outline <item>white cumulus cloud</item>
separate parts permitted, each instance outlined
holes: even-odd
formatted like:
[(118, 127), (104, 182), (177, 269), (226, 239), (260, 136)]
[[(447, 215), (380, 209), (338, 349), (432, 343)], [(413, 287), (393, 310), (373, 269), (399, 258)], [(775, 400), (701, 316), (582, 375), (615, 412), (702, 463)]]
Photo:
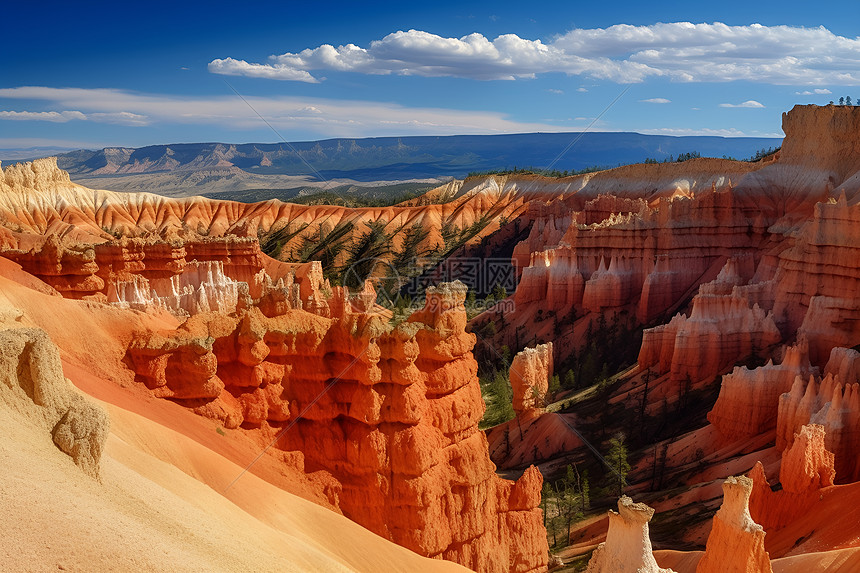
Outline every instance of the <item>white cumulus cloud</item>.
[(827, 95), (832, 93), (831, 90), (824, 88), (818, 88), (811, 90), (798, 91), (794, 93), (797, 95)]
[(38, 112), (30, 111), (0, 111), (0, 119), (24, 121), (46, 121), (58, 123), (63, 123), (74, 120), (82, 120), (87, 119), (85, 115), (78, 111), (64, 111), (60, 112), (54, 111), (42, 111)]
[(662, 104), (668, 104), (672, 101), (666, 98), (650, 98), (648, 99), (638, 100), (643, 103)]
[(246, 96), (244, 101), (235, 96), (210, 96), (188, 97), (132, 92), (109, 89), (62, 88), (27, 86), (0, 89), (0, 99), (34, 100), (48, 102), (53, 106), (79, 109), (74, 118), (61, 115), (68, 112), (0, 112), (0, 120), (4, 114), (35, 114), (35, 117), (17, 115), (8, 119), (45, 119), (59, 121), (75, 119), (135, 125), (162, 123), (212, 125), (235, 129), (257, 129), (265, 127), (257, 113), (288, 138), (290, 130), (306, 130), (329, 136), (350, 137), (401, 134), (425, 134), (442, 135), (472, 133), (477, 134), (534, 132), (539, 131), (564, 131), (568, 128), (536, 122), (518, 122), (501, 113), (422, 107), (409, 107), (383, 102), (294, 97), (264, 97)]
[(363, 47), (351, 43), (337, 46), (327, 44), (269, 57), (268, 62), (254, 63), (230, 57), (212, 60), (208, 69), (214, 73), (308, 82), (321, 81), (314, 73), (327, 71), (426, 76), (448, 76), (484, 80), (532, 78), (539, 74), (557, 72), (623, 83), (641, 82), (650, 77), (661, 77), (684, 82), (721, 82), (741, 80), (780, 85), (855, 85), (860, 83), (860, 39), (835, 35), (824, 27), (766, 26), (758, 24), (731, 26), (720, 23), (675, 22), (644, 26), (622, 25), (591, 29), (574, 29), (547, 42), (506, 34), (490, 39), (476, 32), (459, 38), (445, 37), (419, 30), (396, 31)]
[(719, 104), (720, 107), (727, 108), (764, 108), (765, 106), (759, 102), (754, 100), (748, 100), (738, 104), (727, 103), (723, 103)]
[(255, 77), (269, 79), (300, 81), (310, 83), (318, 83), (318, 80), (306, 71), (279, 65), (256, 64), (232, 58), (216, 59), (208, 64), (209, 72), (225, 75)]
[(0, 111), (0, 120), (37, 121), (46, 121), (58, 123), (63, 123), (74, 120), (89, 121), (104, 123), (131, 125), (145, 125), (149, 124), (147, 116), (124, 111), (107, 113), (97, 112), (86, 114), (80, 111), (68, 110), (66, 111)]

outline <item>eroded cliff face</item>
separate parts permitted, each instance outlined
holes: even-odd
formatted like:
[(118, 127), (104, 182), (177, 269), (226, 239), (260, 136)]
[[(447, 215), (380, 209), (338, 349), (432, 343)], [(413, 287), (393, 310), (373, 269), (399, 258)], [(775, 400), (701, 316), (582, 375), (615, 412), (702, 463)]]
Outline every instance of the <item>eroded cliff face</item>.
[(375, 304), (376, 294), (369, 283), (359, 293), (328, 285), (319, 262), (291, 266), (262, 254), (257, 231), (277, 225), (352, 224), (383, 220), (398, 227), (419, 223), (430, 228), (431, 241), (443, 224), (464, 228), (486, 216), (514, 216), (524, 198), (491, 182), (451, 191), (461, 196), (444, 205), (375, 210), (288, 206), (274, 202), (253, 206), (196, 199), (176, 201), (143, 194), (129, 195), (92, 191), (72, 184), (51, 159), (6, 169), (0, 188), (4, 253), (63, 296), (147, 312), (168, 311), (185, 319), (177, 330), (139, 332), (129, 346), (125, 361), (154, 396), (173, 400), (225, 426), (258, 433), (261, 444), (273, 440), (291, 463), (318, 476), (330, 504), (367, 528), (421, 554), (460, 562), (478, 571), (539, 571), (547, 565), (547, 546), (539, 505), (542, 476), (532, 467), (516, 482), (499, 479), (489, 458), (486, 437), (476, 428), (484, 409), (471, 350), (475, 336), (465, 332), (464, 285), (456, 283), (428, 289), (426, 306), (394, 329), (389, 325), (390, 313)]
[(833, 453), (826, 448), (825, 441), (826, 434), (824, 426), (813, 424), (801, 427), (794, 436), (791, 447), (783, 451), (779, 477), (782, 488), (777, 491), (772, 491), (762, 464), (758, 462), (749, 474), (754, 484), (750, 501), (750, 512), (755, 520), (769, 530), (778, 530), (799, 519), (815, 504), (821, 500), (819, 490), (833, 485), (836, 473)]
[[(756, 355), (767, 357), (775, 344), (806, 336), (811, 364), (822, 368), (833, 347), (855, 345), (860, 338), (857, 328), (858, 256), (860, 213), (856, 204), (860, 185), (860, 156), (855, 129), (860, 125), (860, 116), (854, 108), (798, 106), (783, 117), (787, 146), (772, 160), (742, 169), (728, 161), (704, 160), (666, 166), (629, 166), (583, 178), (577, 191), (541, 209), (532, 209), (535, 219), (529, 238), (515, 247), (513, 259), (521, 269), (521, 281), (515, 297), (520, 315), (534, 315), (539, 308), (577, 317), (631, 313), (641, 325), (664, 324), (646, 332), (639, 366), (655, 366), (676, 380), (690, 376), (694, 382), (711, 378), (737, 362)], [(556, 347), (556, 361), (566, 358), (565, 349), (582, 343), (573, 335), (572, 343)], [(521, 319), (516, 324), (534, 328), (545, 337), (550, 333)], [(679, 310), (675, 323), (664, 323)]]
[(423, 205), (409, 203), (390, 207), (353, 209), (329, 205), (303, 206), (273, 200), (250, 204), (194, 197), (174, 199), (148, 193), (120, 193), (89, 189), (70, 182), (68, 174), (57, 168), (55, 157), (7, 167), (0, 178), (0, 247), (27, 251), (40, 246), (44, 237), (53, 234), (63, 238), (68, 248), (100, 244), (118, 237), (151, 239), (156, 238), (169, 243), (205, 242), (206, 238), (239, 237), (275, 237), (277, 246), (272, 249), (283, 256), (300, 249), (305, 239), (319, 239), (320, 234), (342, 228), (347, 239), (357, 239), (371, 223), (381, 226), (389, 236), (393, 250), (400, 249), (409, 229), (416, 225), (428, 232), (421, 246), (425, 249), (445, 246), (442, 227), (460, 234), (471, 228), (469, 241), (477, 243), (483, 238), (499, 230), (499, 219), (515, 220), (525, 212), (527, 202), (534, 198), (553, 199), (563, 195), (569, 184), (552, 190), (543, 185), (526, 185), (505, 178), (451, 182), (429, 193)]
[[(784, 506), (791, 515), (756, 516), (758, 498), (753, 494), (753, 517), (768, 529), (796, 518), (829, 479), (845, 485), (860, 479), (858, 463), (860, 357), (860, 265), (860, 108), (798, 106), (782, 118), (786, 139), (781, 151), (763, 163), (743, 168), (711, 160), (686, 162), (681, 166), (630, 166), (585, 177), (564, 199), (529, 208), (535, 219), (529, 238), (517, 244), (512, 259), (522, 268), (515, 313), (504, 318), (509, 328), (495, 337), (496, 344), (554, 342), (554, 363), (568, 365), (570, 352), (588, 346), (589, 323), (635, 320), (644, 331), (637, 367), (622, 374), (605, 400), (610, 405), (642, 404), (640, 411), (655, 418), (690, 388), (720, 387), (720, 394), (704, 426), (680, 438), (667, 441), (639, 459), (639, 479), (654, 485), (650, 470), (664, 463), (677, 484), (691, 485), (746, 470), (758, 458), (769, 468), (778, 465), (780, 451), (789, 489), (774, 506)], [(744, 570), (770, 570), (761, 541), (752, 538)], [(814, 495), (794, 482), (813, 481), (810, 472), (791, 469), (804, 465), (818, 468)], [(507, 444), (495, 429), (490, 434), (497, 453)], [(713, 566), (731, 555), (714, 549)], [(810, 451), (835, 452), (835, 462)], [(561, 404), (563, 415), (580, 413)], [(802, 429), (811, 424), (821, 425), (822, 431)]]
[(860, 465), (856, 453), (860, 443), (860, 385), (856, 382), (843, 385), (837, 377), (828, 374), (818, 381), (814, 375), (805, 380), (798, 376), (795, 380), (790, 392), (782, 394), (779, 399), (776, 440), (776, 448), (784, 452), (791, 448), (800, 429), (810, 423), (821, 425), (826, 433), (824, 444), (827, 449), (836, 455), (836, 473), (841, 483), (857, 481), (860, 477)]
[[(687, 291), (715, 277), (728, 258), (748, 254), (758, 248), (765, 236), (765, 222), (756, 216), (750, 218), (737, 203), (729, 187), (704, 191), (692, 197), (658, 198), (650, 206), (644, 201), (622, 201), (602, 195), (585, 203), (582, 211), (570, 211), (563, 217), (550, 214), (547, 223), (535, 222), (529, 238), (515, 249), (514, 259), (522, 270), (522, 277), (517, 296), (517, 303), (540, 302), (551, 309), (559, 310), (573, 306), (592, 312), (619, 310), (631, 304), (640, 320), (647, 322), (669, 311)], [(563, 234), (555, 229), (566, 224)], [(523, 252), (534, 247), (528, 258)]]
[(656, 327), (645, 332), (639, 358), (639, 366), (644, 369), (653, 368), (659, 373), (669, 373), (672, 380), (680, 384), (686, 379), (692, 382), (709, 380), (742, 357), (762, 355), (782, 339), (771, 315), (755, 304), (751, 308), (743, 297), (700, 294), (693, 299), (693, 308), (689, 318), (683, 315), (676, 315), (668, 324)]
[(806, 344), (802, 342), (786, 349), (780, 364), (774, 364), (772, 358), (765, 366), (749, 369), (743, 366), (734, 368), (732, 372), (723, 376), (717, 401), (708, 416), (709, 421), (725, 439), (730, 441), (749, 439), (776, 429), (780, 395), (790, 391), (796, 378), (807, 379), (813, 372), (808, 357)]
[(202, 414), (218, 419), (227, 427), (259, 427), (265, 436), (277, 434), (277, 447), (288, 452), (301, 452), (307, 471), (325, 470), (336, 480), (329, 488), (331, 501), (350, 518), (373, 531), (423, 555), (453, 560), (478, 571), (537, 571), (546, 567), (547, 545), (539, 504), (542, 476), (532, 467), (516, 483), (498, 478), (489, 457), (486, 436), (477, 429), (484, 409), (471, 350), (475, 336), (465, 332), (465, 285), (449, 282), (427, 290), (426, 306), (392, 330), (388, 323), (389, 314), (375, 304), (375, 293), (370, 285), (354, 296), (337, 286), (315, 312), (292, 308), (268, 317), (254, 304), (234, 314), (206, 313), (192, 316), (175, 332), (142, 334), (129, 348), (129, 359), (140, 380), (158, 396), (176, 399)]

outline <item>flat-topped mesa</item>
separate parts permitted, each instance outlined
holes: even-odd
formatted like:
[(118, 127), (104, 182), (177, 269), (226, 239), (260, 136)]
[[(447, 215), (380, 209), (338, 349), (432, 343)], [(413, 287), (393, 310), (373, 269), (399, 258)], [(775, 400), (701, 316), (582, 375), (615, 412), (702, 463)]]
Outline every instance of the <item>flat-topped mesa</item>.
[(826, 432), (824, 426), (813, 424), (801, 426), (799, 433), (795, 434), (791, 447), (783, 451), (780, 472), (781, 490), (772, 491), (761, 463), (757, 462), (750, 475), (754, 483), (750, 504), (750, 511), (757, 521), (769, 530), (780, 529), (798, 519), (802, 519), (811, 506), (818, 502), (821, 498), (819, 490), (833, 485), (836, 476), (835, 457), (826, 447)]
[(802, 427), (810, 423), (821, 424), (825, 431), (825, 447), (835, 454), (836, 474), (841, 483), (850, 483), (860, 479), (860, 459), (855, 455), (860, 445), (860, 383), (851, 383), (844, 385), (830, 373), (819, 382), (811, 375), (807, 381), (797, 376), (790, 392), (782, 394), (779, 399), (776, 444), (777, 449), (784, 451), (790, 448)]
[(652, 553), (648, 523), (654, 515), (654, 509), (642, 503), (635, 503), (628, 496), (622, 496), (618, 502), (618, 512), (609, 511), (609, 525), (606, 541), (600, 544), (594, 552), (587, 566), (586, 573), (673, 573), (672, 569), (663, 569), (659, 567)]
[(776, 428), (780, 395), (790, 391), (796, 377), (807, 378), (817, 370), (812, 368), (808, 360), (806, 343), (803, 339), (795, 345), (787, 348), (780, 364), (776, 365), (771, 360), (764, 366), (750, 370), (744, 366), (734, 368), (732, 372), (723, 376), (719, 396), (713, 408), (707, 416), (709, 421), (727, 441), (732, 441), (749, 439)]
[(549, 386), (549, 380), (553, 374), (553, 344), (549, 342), (532, 348), (526, 348), (515, 356), (509, 370), (509, 377), (513, 393), (513, 409), (519, 415), (529, 414), (542, 408), (545, 402)]
[(783, 129), (786, 135), (777, 160), (756, 171), (749, 173), (737, 181), (736, 192), (740, 201), (753, 205), (757, 204), (762, 211), (771, 213), (784, 218), (785, 229), (807, 218), (816, 203), (836, 197), (843, 191), (853, 198), (860, 189), (860, 179), (857, 174), (860, 167), (860, 109), (852, 106), (831, 106), (798, 105), (783, 115)]
[(782, 127), (786, 136), (781, 149), (779, 163), (798, 165), (817, 170), (829, 170), (841, 179), (836, 180), (837, 185), (848, 176), (855, 174), (860, 168), (860, 109), (853, 106), (839, 106), (795, 105), (791, 111), (782, 113)]
[(301, 452), (308, 470), (326, 470), (335, 484), (332, 501), (348, 517), (372, 531), (420, 554), (456, 561), (479, 572), (538, 571), (546, 568), (548, 552), (539, 506), (542, 477), (533, 467), (515, 482), (498, 478), (489, 456), (486, 435), (477, 428), (484, 409), (472, 348), (476, 337), (465, 331), (465, 285), (455, 282), (428, 288), (425, 307), (392, 330), (387, 315), (375, 306), (375, 293), (368, 282), (361, 292), (351, 295), (342, 287), (333, 287), (326, 301), (330, 317), (292, 308), (280, 315), (266, 316), (255, 306), (240, 309), (234, 317), (213, 313), (192, 316), (177, 331), (144, 335), (129, 348), (129, 358), (139, 377), (157, 395), (171, 398), (230, 427), (260, 428), (261, 436), (271, 436), (288, 421), (292, 424), (276, 443), (281, 450)]
[(707, 541), (705, 552), (697, 566), (696, 573), (773, 573), (768, 552), (764, 548), (765, 531), (762, 526), (756, 523), (751, 516), (749, 508), (750, 497), (753, 487), (753, 480), (744, 476), (727, 478), (723, 485), (724, 500), (720, 508), (714, 517), (712, 528)]
[(661, 373), (671, 373), (671, 380), (678, 381), (689, 380), (694, 383), (708, 380), (739, 360), (755, 355), (761, 355), (780, 342), (781, 336), (773, 320), (771, 313), (767, 313), (756, 305), (750, 307), (744, 298), (733, 294), (726, 296), (700, 294), (693, 299), (693, 309), (689, 318), (681, 314), (677, 315), (667, 324), (645, 330), (638, 362), (641, 369), (652, 368)]

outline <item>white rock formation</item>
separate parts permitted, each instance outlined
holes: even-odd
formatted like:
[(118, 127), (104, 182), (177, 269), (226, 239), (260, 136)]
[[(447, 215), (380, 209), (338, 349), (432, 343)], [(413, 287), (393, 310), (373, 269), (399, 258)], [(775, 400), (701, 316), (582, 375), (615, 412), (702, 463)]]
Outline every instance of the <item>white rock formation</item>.
[(652, 553), (648, 523), (654, 515), (654, 509), (642, 503), (635, 503), (627, 496), (622, 496), (618, 502), (619, 513), (609, 510), (609, 527), (606, 541), (600, 544), (594, 552), (585, 573), (675, 573), (670, 569), (663, 569), (659, 567)]

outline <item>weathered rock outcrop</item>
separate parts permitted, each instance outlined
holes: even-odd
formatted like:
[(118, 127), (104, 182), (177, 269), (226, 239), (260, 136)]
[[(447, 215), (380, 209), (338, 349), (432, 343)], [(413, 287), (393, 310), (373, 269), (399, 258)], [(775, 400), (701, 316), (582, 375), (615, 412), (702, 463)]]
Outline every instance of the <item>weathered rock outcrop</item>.
[(622, 496), (618, 502), (618, 513), (609, 510), (609, 526), (606, 541), (598, 546), (589, 562), (585, 573), (672, 573), (671, 569), (661, 569), (653, 557), (648, 525), (655, 510), (642, 503), (635, 503), (628, 496)]
[(860, 311), (857, 304), (860, 291), (860, 267), (856, 263), (860, 255), (860, 204), (848, 206), (844, 193), (837, 201), (815, 204), (813, 218), (803, 226), (792, 247), (780, 253), (774, 308), (774, 316), (783, 329), (805, 335), (809, 343), (810, 358), (813, 364), (823, 365), (829, 357), (831, 349), (838, 346), (851, 347), (860, 342)]
[(781, 340), (781, 336), (770, 314), (755, 305), (750, 307), (745, 299), (734, 294), (726, 296), (718, 295), (700, 294), (695, 297), (690, 317), (678, 314), (669, 323), (645, 331), (639, 357), (639, 367), (652, 368), (661, 373), (671, 373), (671, 379), (680, 383), (686, 379), (696, 382), (709, 379), (741, 359), (755, 355), (762, 356)]
[[(336, 228), (344, 229), (346, 238), (355, 238), (366, 229), (366, 223), (380, 223), (391, 236), (392, 247), (399, 249), (408, 229), (417, 224), (428, 231), (424, 246), (443, 245), (442, 226), (460, 230), (476, 226), (475, 243), (499, 228), (498, 218), (503, 217), (512, 221), (525, 212), (525, 203), (538, 195), (544, 200), (560, 197), (570, 185), (551, 190), (545, 185), (531, 186), (535, 190), (519, 189), (517, 181), (491, 177), (484, 180), (453, 181), (430, 193), (443, 199), (430, 204), (354, 209), (325, 205), (306, 206), (273, 201), (249, 204), (194, 197), (171, 199), (147, 193), (118, 193), (89, 189), (70, 182), (68, 174), (57, 168), (55, 157), (8, 167), (0, 175), (0, 247), (28, 251), (37, 243), (32, 237), (53, 234), (61, 235), (69, 244), (97, 244), (113, 240), (116, 236), (146, 238), (158, 237), (162, 241), (216, 239), (228, 236), (245, 238), (272, 237), (272, 250), (285, 255), (300, 247), (304, 241)], [(238, 280), (246, 281), (235, 274), (225, 261), (225, 273)]]
[(149, 307), (162, 307), (175, 312), (184, 312), (191, 314), (213, 311), (227, 313), (234, 312), (239, 301), (240, 285), (246, 285), (244, 288), (247, 294), (247, 283), (241, 283), (232, 279), (224, 274), (222, 261), (210, 261), (200, 262), (193, 260), (186, 264), (181, 274), (175, 275), (166, 281), (158, 281), (160, 288), (154, 288), (151, 282), (140, 275), (133, 275), (131, 280), (118, 281), (111, 285), (108, 295), (108, 301), (123, 307), (144, 310)]
[(824, 373), (832, 375), (840, 380), (848, 382), (860, 381), (860, 354), (857, 350), (839, 347), (834, 347), (831, 351), (830, 358), (825, 366)]
[(552, 310), (581, 304), (584, 291), (585, 281), (578, 269), (575, 254), (570, 249), (558, 248), (532, 253), (529, 264), (526, 268), (522, 269), (522, 275), (515, 294), (515, 303), (524, 304), (540, 301)]
[(509, 370), (509, 377), (513, 393), (513, 409), (519, 415), (534, 411), (542, 407), (546, 399), (549, 386), (549, 380), (553, 374), (553, 346), (551, 342), (531, 348), (527, 348), (515, 355)]
[(753, 520), (749, 510), (749, 501), (754, 482), (748, 476), (728, 477), (723, 484), (724, 499), (721, 507), (714, 517), (713, 524), (707, 543), (706, 550), (696, 569), (696, 573), (772, 573), (769, 555), (764, 547), (765, 530)]
[(825, 428), (819, 425), (811, 424), (802, 427), (795, 437), (794, 443), (783, 455), (780, 471), (780, 482), (783, 486), (783, 490), (792, 493), (803, 493), (814, 492), (822, 488), (833, 485), (835, 477), (834, 454), (826, 449), (825, 440)]
[(804, 341), (786, 349), (781, 364), (775, 365), (771, 359), (765, 366), (750, 370), (745, 367), (737, 367), (729, 374), (723, 375), (718, 399), (707, 418), (725, 439), (730, 441), (752, 438), (776, 428), (780, 395), (790, 391), (796, 377), (807, 378), (813, 373), (807, 354), (806, 345)]
[(105, 301), (118, 306), (138, 310), (161, 308), (177, 314), (190, 315), (212, 311), (228, 314), (234, 312), (240, 303), (248, 306), (252, 301), (267, 309), (273, 304), (281, 304), (282, 308), (325, 307), (318, 293), (325, 285), (319, 261), (293, 265), (274, 261), (262, 253), (257, 239), (236, 237), (165, 241), (158, 239), (123, 238), (92, 245), (70, 245), (56, 234), (50, 234), (39, 244), (28, 251), (8, 250), (2, 254), (68, 297)]
[(836, 473), (834, 466), (834, 455), (825, 447), (825, 428), (820, 425), (811, 424), (803, 426), (795, 436), (791, 447), (783, 452), (779, 478), (782, 488), (776, 492), (771, 490), (762, 464), (758, 462), (750, 473), (754, 485), (750, 503), (750, 512), (755, 520), (769, 530), (782, 528), (803, 516), (811, 506), (820, 500), (819, 490), (833, 485)]
[[(545, 566), (546, 554), (538, 504), (541, 474), (529, 469), (517, 483), (497, 479), (478, 423), (483, 407), (471, 350), (476, 338), (465, 332), (459, 285), (429, 291), (426, 307), (393, 329), (369, 286), (355, 294), (326, 284), (320, 264), (291, 267), (262, 255), (259, 236), (270, 253), (289, 253), (305, 240), (339, 227), (351, 237), (371, 221), (384, 225), (399, 249), (403, 230), (417, 224), (428, 230), (427, 246), (444, 243), (441, 232), (481, 227), (475, 243), (498, 228), (498, 217), (511, 219), (509, 241), (531, 226), (529, 237), (514, 248), (512, 259), (524, 267), (514, 316), (506, 316), (495, 343), (555, 339), (557, 361), (582, 345), (587, 323), (603, 313), (648, 326), (674, 320), (646, 331), (639, 358), (640, 367), (665, 375), (644, 399), (643, 416), (658, 402), (671, 403), (682, 383), (703, 384), (750, 357), (767, 365), (758, 369), (737, 368), (727, 376), (710, 420), (724, 439), (764, 445), (774, 429), (785, 456), (782, 505), (794, 510), (813, 498), (834, 462), (840, 481), (858, 479), (860, 438), (857, 344), (860, 340), (860, 204), (860, 109), (799, 107), (783, 118), (787, 141), (777, 157), (756, 163), (701, 159), (680, 163), (631, 166), (559, 180), (502, 176), (447, 184), (434, 195), (451, 200), (435, 204), (352, 210), (329, 206), (298, 206), (272, 202), (250, 205), (193, 198), (174, 201), (145, 194), (116, 194), (77, 187), (49, 160), (8, 168), (0, 177), (0, 247), (63, 295), (143, 309), (159, 306), (190, 317), (175, 331), (142, 333), (128, 348), (127, 362), (151, 391), (266, 442), (281, 433), (277, 448), (302, 452), (309, 470), (332, 475), (331, 503), (368, 528), (423, 554), (452, 559), (482, 570), (533, 570)], [(637, 398), (641, 370), (619, 383), (613, 404)], [(639, 518), (633, 518), (639, 567), (654, 567)], [(69, 451), (85, 441), (72, 423), (61, 425), (54, 438)], [(575, 419), (555, 415), (534, 426), (545, 440)], [(702, 443), (703, 465), (734, 447), (716, 439)], [(674, 445), (677, 459), (691, 459), (696, 447), (688, 436)], [(533, 408), (526, 398), (541, 384), (522, 384), (521, 410)], [(715, 531), (715, 542), (738, 532), (727, 526)], [(803, 429), (812, 421), (822, 424), (826, 434)], [(595, 555), (608, 563), (612, 542)], [(672, 478), (683, 481), (682, 468), (669, 468)], [(760, 523), (783, 523), (781, 513)], [(837, 454), (833, 463), (822, 453), (825, 448)], [(704, 468), (712, 480), (718, 467)], [(576, 447), (565, 437), (559, 447)]]
[(45, 238), (44, 242), (28, 251), (6, 250), (3, 255), (17, 262), (28, 272), (39, 278), (68, 298), (80, 298), (93, 295), (105, 289), (104, 279), (96, 274), (99, 268), (96, 259), (95, 249), (90, 245), (67, 245), (57, 234), (50, 234)]
[(254, 306), (230, 317), (217, 312), (192, 316), (174, 333), (151, 333), (136, 340), (129, 349), (129, 359), (140, 379), (159, 396), (178, 399), (202, 413), (221, 420), (228, 427), (261, 427), (268, 432), (289, 423), (276, 445), (284, 451), (302, 451), (307, 469), (325, 469), (342, 484), (336, 500), (344, 514), (373, 531), (419, 553), (456, 561), (479, 571), (537, 571), (546, 567), (547, 547), (539, 505), (542, 477), (533, 467), (515, 483), (496, 477), (485, 435), (477, 429), (484, 409), (471, 350), (476, 336), (465, 332), (465, 285), (453, 282), (428, 289), (425, 307), (392, 330), (375, 303), (375, 294), (369, 285), (355, 296), (336, 286), (327, 300), (328, 317), (295, 308), (269, 318)]
[[(583, 177), (564, 201), (567, 212), (555, 202), (532, 210), (536, 219), (528, 239), (515, 247), (513, 259), (524, 269), (516, 297), (519, 314), (536, 314), (538, 309), (565, 312), (573, 316), (634, 310), (640, 323), (648, 324), (680, 310), (689, 318), (709, 307), (727, 335), (719, 341), (695, 329), (696, 344), (707, 344), (711, 351), (701, 357), (706, 367), (672, 373), (672, 378), (707, 378), (753, 354), (768, 359), (769, 347), (776, 342), (790, 343), (805, 336), (812, 365), (821, 368), (833, 347), (851, 347), (860, 342), (860, 311), (858, 305), (860, 272), (853, 263), (860, 255), (860, 207), (855, 199), (860, 191), (860, 149), (854, 129), (860, 122), (860, 115), (855, 108), (832, 106), (797, 106), (783, 118), (787, 146), (768, 161), (748, 167), (712, 160), (693, 160), (683, 165), (629, 166)], [(678, 323), (645, 333), (641, 366), (657, 364), (662, 353), (662, 372), (669, 372)], [(753, 329), (751, 344), (737, 339), (733, 321)], [(701, 358), (680, 339), (679, 348), (694, 365)], [(746, 319), (739, 316), (719, 318), (725, 304), (729, 315), (760, 309)], [(556, 358), (565, 359), (569, 348), (583, 344), (579, 333), (580, 339), (570, 341)], [(817, 148), (810, 141), (821, 142), (821, 149), (833, 150), (834, 158)], [(699, 290), (691, 312), (686, 302)], [(835, 144), (834, 137), (847, 139)]]
[(99, 474), (101, 456), (109, 429), (109, 418), (104, 410), (74, 390), (69, 380), (64, 377), (58, 349), (44, 331), (34, 328), (6, 328), (0, 331), (0, 402), (22, 414), (36, 424), (45, 428), (58, 448), (70, 456), (85, 473), (97, 478)]
[(826, 434), (825, 447), (836, 455), (836, 473), (842, 483), (852, 482), (860, 479), (860, 459), (856, 454), (860, 445), (860, 384), (856, 383), (847, 384), (843, 387), (839, 380), (828, 373), (819, 383), (813, 375), (807, 380), (797, 377), (790, 392), (780, 396), (778, 410), (776, 445), (778, 449), (784, 451), (792, 447), (795, 437), (802, 427), (810, 423), (822, 425)]
[[(556, 310), (572, 306), (595, 312), (635, 305), (640, 321), (647, 322), (670, 310), (698, 285), (714, 278), (727, 259), (736, 256), (743, 257), (743, 264), (736, 265), (743, 275), (739, 280), (748, 280), (752, 274), (753, 260), (750, 254), (758, 248), (766, 234), (764, 220), (749, 218), (736, 202), (727, 182), (723, 180), (722, 187), (703, 191), (692, 197), (660, 198), (650, 206), (644, 201), (605, 196), (586, 202), (582, 212), (573, 211), (564, 219), (553, 213), (547, 222), (536, 222), (528, 239), (516, 246), (513, 259), (522, 267), (522, 278), (517, 296), (517, 303), (541, 302), (541, 306)], [(568, 226), (560, 238), (557, 227), (565, 222)]]

